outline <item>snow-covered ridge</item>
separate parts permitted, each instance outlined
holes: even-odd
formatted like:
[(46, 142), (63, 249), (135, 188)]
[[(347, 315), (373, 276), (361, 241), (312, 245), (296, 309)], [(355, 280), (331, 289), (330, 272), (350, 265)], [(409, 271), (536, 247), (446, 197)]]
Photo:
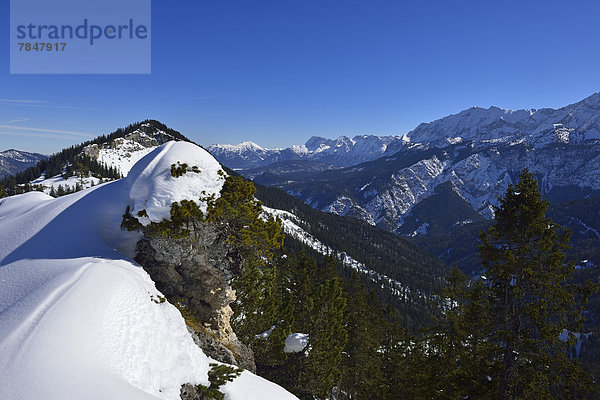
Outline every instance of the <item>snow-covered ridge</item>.
[(435, 146), (446, 146), (449, 140), (475, 141), (492, 140), (507, 142), (518, 140), (525, 140), (536, 148), (542, 147), (550, 143), (561, 142), (565, 143), (600, 138), (600, 93), (596, 93), (577, 103), (557, 109), (545, 108), (537, 110), (533, 109), (509, 110), (493, 106), (489, 108), (472, 107), (457, 114), (447, 116), (429, 123), (423, 123), (406, 135), (414, 142), (425, 143)]
[[(135, 131), (109, 142), (97, 144), (91, 144), (83, 148), (81, 153), (108, 168), (112, 168), (123, 176), (126, 177), (133, 166), (145, 156), (166, 141), (174, 139), (171, 135), (155, 127), (149, 123), (144, 123)], [(33, 186), (41, 186), (44, 193), (49, 194), (56, 192), (61, 188), (68, 192), (88, 188), (100, 183), (100, 179), (92, 176), (82, 177), (70, 177), (66, 179), (59, 175), (48, 178), (44, 171), (40, 177), (30, 182)]]
[(168, 140), (173, 140), (172, 136), (154, 127), (149, 122), (141, 125), (139, 129), (121, 138), (118, 138), (110, 142), (99, 144), (92, 144), (84, 148), (83, 153), (102, 164), (114, 168), (126, 177), (131, 168), (142, 158), (158, 146)]
[[(312, 137), (304, 147), (310, 160), (318, 160), (321, 155), (335, 150), (337, 155), (351, 155), (360, 148), (365, 152), (361, 157), (352, 158), (351, 164), (357, 164), (367, 158), (386, 154), (381, 158), (344, 168), (329, 170), (321, 166), (319, 171), (310, 170), (310, 164), (298, 164), (295, 170), (268, 165), (244, 171), (259, 183), (278, 187), (317, 209), (341, 215), (353, 216), (392, 232), (399, 232), (407, 217), (418, 204), (434, 195), (438, 186), (451, 184), (454, 191), (485, 219), (493, 218), (497, 196), (501, 195), (526, 166), (540, 182), (542, 194), (559, 198), (563, 192), (572, 192), (574, 196), (597, 195), (600, 191), (600, 92), (577, 103), (559, 109), (519, 110), (514, 111), (493, 107), (487, 109), (475, 107), (420, 126), (402, 137), (379, 137), (358, 136), (351, 139), (343, 137), (334, 140)], [(415, 235), (423, 235), (425, 230), (415, 230)], [(364, 146), (367, 142), (373, 145), (370, 149)], [(226, 157), (221, 162), (228, 166)]]
[[(246, 141), (236, 145), (226, 144), (219, 145), (219, 144), (211, 146), (212, 148), (221, 150), (226, 151), (238, 153), (242, 153), (246, 151), (264, 151), (268, 150), (263, 148), (257, 144), (251, 141)], [(276, 150), (275, 148), (270, 150)]]
[[(160, 295), (147, 273), (128, 257), (138, 237), (137, 233), (122, 231), (120, 225), (124, 208), (143, 204), (158, 219), (166, 203), (197, 194), (196, 190), (214, 191), (220, 189), (219, 182), (208, 182), (217, 162), (204, 150), (190, 143), (171, 142), (161, 146), (143, 158), (126, 179), (118, 180), (55, 199), (43, 193), (32, 192), (0, 200), (0, 280), (2, 287), (0, 296), (0, 398), (15, 400), (48, 399), (178, 399), (182, 383), (208, 384), (209, 359), (193, 341), (178, 310), (172, 304), (152, 301)], [(280, 387), (245, 371), (240, 377), (222, 387), (227, 399), (291, 399), (296, 398)], [(184, 180), (159, 173), (173, 160), (196, 164), (201, 170)], [(186, 186), (195, 186), (193, 193)]]

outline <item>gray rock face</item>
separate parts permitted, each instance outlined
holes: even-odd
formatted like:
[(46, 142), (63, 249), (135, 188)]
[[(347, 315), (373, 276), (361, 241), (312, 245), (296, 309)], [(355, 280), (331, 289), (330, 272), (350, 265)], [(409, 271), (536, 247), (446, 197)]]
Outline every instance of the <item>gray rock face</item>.
[(196, 386), (189, 384), (185, 384), (181, 386), (180, 394), (180, 398), (183, 400), (209, 400), (209, 398), (207, 397), (198, 390), (197, 386)]
[(194, 339), (207, 355), (219, 361), (236, 365), (255, 372), (254, 358), (251, 349), (239, 342), (230, 324), (232, 312), (230, 305), (235, 299), (235, 294), (230, 285), (232, 278), (240, 272), (241, 260), (236, 252), (228, 244), (215, 225), (203, 224), (188, 238), (176, 240), (162, 237), (144, 237), (138, 242), (136, 259), (150, 275), (159, 290), (174, 304), (181, 310), (187, 323), (194, 331), (195, 335)]

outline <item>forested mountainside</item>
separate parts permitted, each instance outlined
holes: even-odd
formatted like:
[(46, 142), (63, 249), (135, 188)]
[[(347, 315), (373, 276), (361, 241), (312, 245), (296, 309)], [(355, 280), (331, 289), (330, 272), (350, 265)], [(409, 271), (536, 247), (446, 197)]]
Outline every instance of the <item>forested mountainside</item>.
[(257, 197), (268, 207), (291, 213), (292, 219), (284, 214), (276, 214), (286, 222), (290, 222), (301, 229), (287, 235), (296, 240), (307, 239), (302, 233), (308, 233), (309, 239), (302, 241), (304, 245), (322, 253), (330, 251), (344, 254), (350, 262), (346, 262), (345, 275), (350, 276), (353, 270), (358, 271), (369, 289), (373, 290), (384, 303), (392, 305), (399, 310), (403, 325), (415, 333), (421, 328), (431, 323), (431, 318), (439, 312), (437, 297), (441, 288), (445, 283), (444, 277), (449, 273), (449, 268), (434, 256), (416, 246), (406, 239), (381, 230), (355, 218), (339, 216), (319, 211), (307, 205), (278, 189), (255, 184), (257, 189)]
[(46, 158), (47, 156), (37, 153), (33, 153), (12, 149), (0, 152), (0, 178), (17, 174), (18, 173), (35, 164), (39, 161)]

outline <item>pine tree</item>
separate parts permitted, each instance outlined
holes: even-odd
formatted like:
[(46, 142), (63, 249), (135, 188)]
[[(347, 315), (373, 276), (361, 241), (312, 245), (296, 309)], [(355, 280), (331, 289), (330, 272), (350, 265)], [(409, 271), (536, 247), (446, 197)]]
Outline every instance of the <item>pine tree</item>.
[(311, 328), (308, 332), (309, 336), (310, 351), (308, 351), (305, 362), (304, 384), (310, 394), (322, 399), (327, 398), (332, 388), (339, 384), (342, 374), (342, 354), (347, 341), (347, 332), (344, 325), (345, 321), (346, 297), (343, 290), (343, 284), (336, 271), (336, 262), (334, 256), (328, 256), (320, 267), (318, 274), (323, 280), (314, 294), (313, 309), (310, 314)]
[(318, 287), (316, 306), (314, 310), (314, 324), (309, 336), (310, 350), (307, 355), (305, 363), (305, 383), (309, 393), (321, 399), (327, 398), (332, 388), (338, 384), (342, 375), (342, 353), (346, 344), (347, 334), (344, 325), (344, 313), (346, 305), (346, 299), (340, 278), (329, 278)]
[(430, 349), (427, 353), (427, 364), (429, 368), (426, 380), (422, 383), (431, 394), (432, 398), (447, 398), (451, 399), (464, 397), (469, 391), (466, 382), (467, 369), (466, 365), (467, 351), (466, 341), (469, 335), (466, 331), (470, 328), (464, 325), (463, 317), (467, 294), (467, 277), (456, 266), (446, 278), (447, 286), (441, 290), (441, 295), (443, 311), (443, 317), (439, 318), (434, 326), (430, 329), (428, 334), (422, 339), (426, 345)]
[(8, 195), (2, 186), (0, 186), (0, 198), (7, 197)]
[[(261, 375), (282, 385), (302, 398), (312, 398), (324, 399), (330, 397), (331, 389), (339, 383), (342, 373), (342, 354), (347, 338), (345, 323), (345, 312), (346, 296), (343, 289), (343, 283), (337, 272), (335, 258), (327, 257), (319, 266), (313, 258), (302, 252), (296, 255), (290, 254), (278, 259), (274, 289), (257, 310), (259, 315), (250, 318), (255, 321), (263, 320), (262, 330), (266, 331), (269, 325), (273, 328), (267, 338), (255, 338), (252, 343), (257, 363), (257, 370)], [(293, 332), (308, 334), (308, 346), (302, 351), (295, 353), (283, 353), (284, 341)], [(254, 324), (249, 319), (243, 324)]]
[(379, 351), (383, 343), (383, 320), (377, 300), (369, 297), (357, 273), (354, 271), (350, 283), (347, 313), (348, 341), (345, 351), (344, 367), (345, 371), (341, 388), (349, 400), (350, 399), (379, 398), (383, 396), (383, 358)]
[[(542, 199), (537, 183), (530, 172), (525, 168), (517, 185), (509, 185), (504, 197), (499, 198), (500, 205), (495, 209), (495, 221), (486, 233), (481, 234), (480, 255), (489, 286), (489, 305), (486, 310), (492, 322), (488, 334), (488, 340), (500, 348), (497, 356), (500, 365), (497, 372), (493, 377), (496, 387), (495, 398), (499, 400), (519, 398), (580, 398), (589, 387), (589, 381), (576, 360), (568, 358), (568, 346), (575, 343), (572, 333), (581, 332), (583, 319), (583, 304), (594, 288), (590, 285), (577, 285), (568, 283), (575, 268), (572, 263), (565, 263), (565, 251), (568, 247), (570, 233), (546, 217), (548, 202)], [(563, 341), (558, 337), (565, 332), (569, 334), (571, 340)]]
[(254, 263), (261, 266), (273, 257), (273, 250), (281, 248), (283, 241), (283, 235), (280, 224), (272, 216), (265, 220), (261, 218), (263, 204), (254, 197), (256, 190), (253, 183), (239, 176), (228, 176), (222, 188), (220, 197), (208, 202), (207, 216), (206, 221), (218, 225), (223, 233), (237, 249), (243, 259), (245, 266)]
[(422, 384), (433, 398), (445, 399), (450, 398), (490, 398), (492, 391), (492, 383), (490, 379), (495, 361), (494, 348), (487, 338), (490, 327), (489, 315), (486, 311), (488, 306), (488, 290), (484, 278), (472, 283), (456, 266), (446, 279), (448, 285), (441, 290), (443, 309), (442, 316), (421, 341), (429, 349), (426, 354), (427, 360), (426, 378)]

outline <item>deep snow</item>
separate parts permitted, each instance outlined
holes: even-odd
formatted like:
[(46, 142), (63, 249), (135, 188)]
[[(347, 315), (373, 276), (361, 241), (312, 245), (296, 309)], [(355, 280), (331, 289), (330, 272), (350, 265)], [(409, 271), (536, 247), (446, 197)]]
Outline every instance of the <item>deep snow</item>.
[[(0, 398), (14, 400), (49, 399), (178, 399), (181, 383), (206, 384), (209, 360), (193, 342), (177, 309), (167, 302), (159, 303), (152, 301), (160, 295), (147, 273), (129, 257), (138, 234), (120, 231), (121, 217), (127, 205), (138, 208), (142, 203), (154, 219), (163, 216), (168, 202), (196, 195), (199, 186), (210, 192), (220, 188), (218, 181), (210, 181), (216, 161), (204, 150), (190, 143), (170, 142), (157, 148), (138, 162), (128, 177), (56, 199), (39, 192), (32, 192), (0, 200)], [(241, 376), (223, 387), (227, 399), (295, 399), (283, 388), (245, 371)], [(163, 171), (173, 160), (199, 166), (202, 172), (181, 180), (170, 177), (169, 171)]]

